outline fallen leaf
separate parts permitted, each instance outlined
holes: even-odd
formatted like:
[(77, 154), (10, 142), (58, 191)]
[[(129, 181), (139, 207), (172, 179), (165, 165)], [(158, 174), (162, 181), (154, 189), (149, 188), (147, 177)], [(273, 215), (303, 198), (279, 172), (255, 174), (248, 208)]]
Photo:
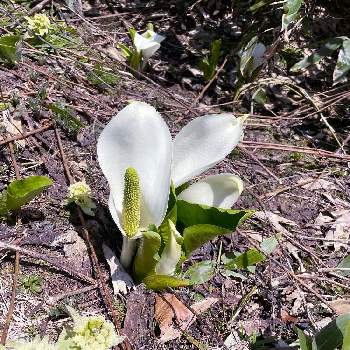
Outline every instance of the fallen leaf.
[(233, 330), (229, 336), (226, 339), (224, 343), (225, 348), (228, 350), (249, 350), (249, 342), (247, 341), (242, 340), (238, 333), (238, 332)]
[(256, 334), (264, 334), (266, 330), (271, 324), (272, 323), (268, 320), (260, 319), (253, 319), (249, 320), (241, 321), (239, 323), (240, 328), (244, 329), (246, 335), (249, 336)]
[[(349, 246), (348, 242), (350, 235), (350, 210), (344, 209), (339, 209), (341, 210), (333, 211), (331, 214), (333, 218), (329, 217), (331, 220), (327, 219), (328, 226), (326, 226), (328, 229), (325, 238), (329, 240), (324, 243), (325, 247), (334, 246), (334, 251), (339, 251), (343, 247), (347, 250)], [(317, 221), (320, 222), (320, 220)]]
[[(312, 181), (312, 178), (310, 178), (310, 183), (305, 184), (302, 188), (310, 191), (321, 190), (333, 190), (337, 189), (337, 186), (333, 183), (324, 179), (319, 178), (314, 181)], [(308, 181), (309, 179), (307, 179), (303, 181)]]
[(197, 302), (191, 305), (192, 310), (193, 310), (197, 313), (195, 314), (200, 314), (206, 311), (212, 307), (210, 306), (212, 306), (219, 301), (219, 298), (209, 297)]
[(284, 218), (270, 211), (258, 211), (256, 212), (255, 212), (253, 217), (265, 222), (269, 222), (276, 231), (277, 233), (288, 234), (288, 230), (280, 224), (283, 224), (295, 227), (298, 226), (294, 221)]
[(134, 283), (131, 277), (124, 269), (121, 264), (119, 260), (111, 249), (108, 246), (104, 245), (102, 246), (105, 258), (110, 268), (112, 283), (115, 296), (121, 293), (125, 294), (134, 287)]
[[(154, 317), (159, 326), (161, 333), (159, 341), (163, 343), (177, 338), (181, 336), (182, 332), (180, 331), (184, 331), (195, 321), (196, 317), (180, 300), (175, 297), (175, 295), (168, 293), (166, 293), (161, 296), (156, 295), (155, 312)], [(174, 323), (173, 319), (177, 319)]]
[(293, 323), (294, 323), (298, 322), (298, 318), (291, 315), (290, 314), (289, 312), (283, 309), (281, 311), (281, 316), (280, 316), (282, 321), (286, 323), (288, 322)]
[[(8, 109), (7, 109), (2, 112), (2, 118), (0, 122), (0, 124), (7, 132), (8, 133), (12, 135), (17, 135), (24, 132), (23, 131), (22, 124), (20, 119), (14, 118), (11, 114)], [(23, 140), (19, 140), (15, 141), (15, 144), (21, 146), (22, 148), (25, 147), (26, 142), (25, 139), (21, 139)]]
[(350, 313), (350, 300), (348, 299), (337, 299), (339, 300), (330, 301), (329, 303), (332, 307), (335, 312), (336, 312), (338, 316), (348, 313)]

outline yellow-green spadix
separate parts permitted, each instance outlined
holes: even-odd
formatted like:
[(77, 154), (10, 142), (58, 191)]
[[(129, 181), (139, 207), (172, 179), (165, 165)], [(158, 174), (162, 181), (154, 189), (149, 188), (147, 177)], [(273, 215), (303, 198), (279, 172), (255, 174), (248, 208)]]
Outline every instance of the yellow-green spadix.
[(122, 226), (127, 236), (130, 238), (134, 237), (137, 233), (139, 228), (140, 222), (140, 187), (138, 174), (134, 168), (130, 167), (126, 169), (124, 179), (124, 194), (123, 198), (122, 219)]
[[(244, 119), (235, 117), (229, 113), (202, 116), (191, 121), (172, 139), (167, 125), (159, 113), (149, 104), (142, 102), (132, 102), (118, 113), (106, 126), (99, 137), (97, 147), (98, 160), (102, 170), (108, 181), (110, 188), (109, 209), (114, 220), (121, 231), (126, 236), (131, 235), (124, 230), (123, 219), (123, 209), (127, 204), (123, 204), (125, 183), (124, 177), (126, 169), (133, 168), (138, 174), (140, 194), (140, 217), (138, 231), (132, 233), (134, 238), (140, 237), (145, 230), (151, 225), (159, 226), (162, 222), (166, 213), (171, 180), (177, 187), (189, 181), (223, 160), (239, 142), (243, 136), (243, 123)], [(219, 174), (210, 177), (188, 187), (179, 197), (186, 201), (220, 207), (230, 208), (239, 196), (242, 190), (242, 182), (238, 177), (232, 174)]]

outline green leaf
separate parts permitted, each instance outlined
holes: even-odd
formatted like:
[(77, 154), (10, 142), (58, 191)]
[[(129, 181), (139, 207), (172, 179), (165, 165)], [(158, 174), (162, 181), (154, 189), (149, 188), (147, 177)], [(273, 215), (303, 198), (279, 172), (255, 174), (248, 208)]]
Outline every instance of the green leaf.
[(4, 218), (9, 214), (9, 210), (7, 206), (7, 191), (5, 190), (1, 192), (0, 193), (0, 218)]
[(200, 63), (199, 67), (203, 72), (203, 76), (206, 81), (210, 80), (214, 77), (219, 60), (222, 53), (221, 54), (221, 50), (222, 39), (218, 39), (213, 41), (211, 46), (210, 55), (209, 57), (205, 57)]
[(34, 198), (45, 190), (45, 189), (53, 184), (53, 181), (49, 178), (45, 176), (31, 176), (21, 180), (16, 180), (10, 183), (6, 190), (7, 194), (7, 206), (8, 210), (13, 211), (19, 210), (21, 207), (29, 202)]
[(250, 5), (249, 11), (250, 11), (254, 14), (261, 8), (272, 2), (272, 0), (256, 0), (254, 4), (251, 7)]
[(267, 97), (265, 88), (259, 87), (254, 93), (252, 97), (255, 102), (261, 105), (265, 105), (266, 101), (267, 103)]
[(348, 321), (347, 326), (346, 326), (344, 335), (343, 342), (342, 350), (349, 350), (350, 348), (350, 321)]
[(177, 199), (175, 189), (173, 184), (171, 184), (169, 197), (168, 202), (167, 213), (161, 225), (160, 225), (158, 230), (161, 235), (163, 239), (162, 243), (161, 250), (163, 250), (167, 238), (170, 234), (169, 229), (169, 225), (168, 220), (171, 220), (176, 226), (177, 218)]
[(243, 77), (251, 75), (253, 67), (253, 60), (254, 60), (252, 56), (253, 51), (258, 39), (257, 36), (254, 36), (243, 49), (241, 55), (240, 63), (239, 68), (240, 68), (240, 72)]
[(271, 254), (276, 248), (278, 244), (278, 241), (275, 236), (270, 236), (262, 241), (260, 245), (261, 250), (267, 255)]
[(146, 277), (143, 281), (143, 282), (149, 290), (150, 289), (158, 291), (170, 287), (176, 288), (177, 287), (185, 287), (190, 285), (192, 281), (185, 279), (183, 279), (171, 276), (163, 275), (151, 275)]
[(80, 120), (74, 117), (70, 108), (66, 107), (60, 103), (58, 102), (54, 102), (56, 103), (49, 104), (48, 107), (53, 113), (54, 115), (54, 119), (66, 129), (69, 133), (74, 135), (78, 133), (80, 129), (83, 125)]
[(350, 319), (350, 313), (347, 313), (338, 317), (323, 328), (314, 336), (312, 343), (312, 350), (334, 350), (338, 347), (342, 345), (349, 323)]
[(309, 66), (317, 63), (324, 57), (332, 55), (334, 51), (338, 49), (343, 43), (344, 38), (340, 37), (335, 37), (337, 38), (333, 38), (328, 41), (320, 48), (310, 55), (305, 57), (300, 61), (295, 64), (291, 69), (292, 72), (297, 72), (301, 70), (303, 70), (309, 67)]
[(286, 0), (284, 8), (285, 12), (282, 17), (282, 30), (287, 30), (289, 26), (292, 22), (295, 22), (299, 15), (299, 11), (301, 6), (303, 2), (303, 0)]
[(119, 49), (120, 47), (121, 53), (122, 55), (129, 60), (130, 60), (133, 53), (132, 49), (131, 49), (127, 46), (125, 44), (119, 43), (121, 44), (118, 44)]
[(16, 64), (20, 57), (20, 53), (18, 49), (18, 45), (20, 40), (20, 36), (18, 35), (7, 35), (5, 36), (1, 36), (0, 39), (0, 59), (11, 64)]
[(347, 75), (350, 69), (350, 39), (343, 41), (343, 45), (340, 49), (337, 62), (336, 67), (333, 74), (333, 80), (334, 84), (346, 82), (348, 79), (347, 80)]
[(312, 337), (309, 336), (304, 333), (300, 328), (296, 327), (296, 332), (297, 332), (300, 345), (300, 350), (312, 350)]
[(138, 248), (134, 262), (134, 276), (137, 281), (141, 281), (149, 274), (154, 274), (156, 265), (159, 260), (159, 256), (158, 252), (161, 244), (161, 238), (159, 234), (152, 231), (148, 231), (143, 233), (140, 244)]
[(253, 210), (237, 210), (217, 208), (204, 205), (201, 205), (187, 202), (183, 200), (177, 200), (177, 213), (178, 219), (185, 228), (190, 226), (202, 224), (207, 224), (221, 227), (233, 231), (238, 226), (245, 220), (252, 216), (254, 212)]
[[(348, 255), (339, 263), (337, 267), (340, 268), (348, 268), (350, 269), (350, 255)], [(350, 275), (350, 270), (338, 270), (340, 271), (337, 271), (338, 274), (346, 277), (346, 276)]]
[(102, 86), (105, 85), (115, 86), (119, 80), (119, 76), (114, 73), (110, 71), (107, 71), (102, 65), (98, 64), (96, 64), (91, 72), (88, 73), (87, 78), (92, 85)]
[(162, 239), (164, 242), (164, 247), (160, 255), (160, 259), (156, 266), (156, 273), (160, 275), (172, 275), (175, 271), (177, 265), (181, 258), (182, 252), (182, 248), (183, 238), (176, 229), (174, 223), (170, 220), (168, 220), (168, 229), (161, 231)]
[(265, 256), (257, 250), (253, 248), (237, 256), (234, 260), (234, 262), (238, 269), (246, 269), (251, 266), (255, 265), (266, 260)]
[(213, 225), (205, 224), (201, 224), (197, 225), (194, 225), (186, 228), (183, 233), (183, 242), (185, 253), (188, 258), (192, 252), (204, 244), (217, 237), (223, 235), (230, 233), (231, 231), (227, 229)]
[(215, 272), (215, 265), (212, 261), (208, 260), (204, 261), (203, 261), (196, 263), (190, 267), (189, 268), (184, 274), (184, 278), (189, 278), (192, 284), (201, 284), (206, 282), (210, 280), (214, 274)]

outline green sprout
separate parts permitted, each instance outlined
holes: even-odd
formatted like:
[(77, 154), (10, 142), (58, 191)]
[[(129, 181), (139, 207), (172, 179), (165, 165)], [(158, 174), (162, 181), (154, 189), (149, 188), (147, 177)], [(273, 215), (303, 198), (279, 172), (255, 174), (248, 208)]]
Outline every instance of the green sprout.
[(87, 185), (85, 181), (81, 181), (73, 184), (69, 186), (68, 191), (68, 195), (67, 204), (74, 203), (78, 205), (86, 215), (94, 216), (94, 212), (93, 211), (96, 207), (95, 203), (92, 201), (91, 196), (91, 190), (89, 186)]
[(40, 276), (36, 275), (32, 274), (34, 275), (24, 276), (23, 277), (20, 282), (23, 287), (30, 292), (34, 294), (43, 292), (42, 291), (43, 280)]
[(25, 18), (27, 21), (28, 25), (27, 27), (29, 31), (28, 37), (33, 37), (32, 32), (34, 35), (38, 35), (43, 36), (47, 35), (52, 27), (50, 20), (45, 14), (36, 14), (32, 17), (30, 17), (26, 16)]
[(88, 350), (92, 349), (97, 350), (107, 350), (123, 341), (125, 337), (116, 335), (113, 324), (109, 321), (106, 321), (104, 317), (99, 315), (95, 316), (81, 316), (71, 307), (67, 306), (68, 311), (74, 322), (73, 327), (64, 329), (59, 337), (57, 344), (59, 350)]

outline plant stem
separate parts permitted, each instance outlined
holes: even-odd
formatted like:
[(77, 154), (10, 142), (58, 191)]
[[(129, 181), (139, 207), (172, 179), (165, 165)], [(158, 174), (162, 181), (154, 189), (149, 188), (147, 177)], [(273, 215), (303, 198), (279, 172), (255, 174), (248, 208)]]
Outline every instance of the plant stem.
[(120, 261), (124, 268), (128, 269), (131, 264), (132, 261), (135, 254), (136, 248), (136, 239), (129, 239), (128, 237), (124, 236), (123, 237), (123, 241), (121, 254)]

